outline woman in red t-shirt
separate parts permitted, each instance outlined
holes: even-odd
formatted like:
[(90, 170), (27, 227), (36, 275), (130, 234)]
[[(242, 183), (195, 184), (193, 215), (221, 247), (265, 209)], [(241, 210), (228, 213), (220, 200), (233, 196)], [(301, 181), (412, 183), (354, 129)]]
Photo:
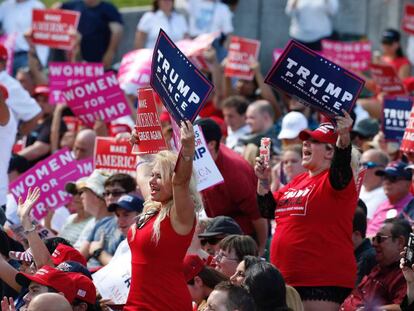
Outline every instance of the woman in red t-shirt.
[(269, 175), (270, 170), (259, 157), (254, 168), (259, 179), (258, 188), (258, 201), (263, 217), (275, 217), (276, 227), (271, 246), (270, 260), (281, 272), (288, 284), (296, 288), (301, 296), (305, 310), (338, 310), (340, 305), (353, 288), (356, 276), (356, 265), (351, 237), (353, 216), (358, 197), (351, 167), (351, 147), (349, 130), (353, 121), (347, 112), (343, 111), (344, 117), (338, 116), (336, 132), (331, 123), (322, 124), (315, 131), (305, 130), (298, 135), (303, 141), (303, 155), (302, 164), (308, 171), (297, 176), (284, 187), (272, 194), (270, 190)]
[[(132, 255), (131, 287), (124, 311), (136, 311), (140, 310), (151, 311), (192, 311), (192, 303), (183, 272), (183, 260), (192, 239), (196, 222), (195, 210), (201, 206), (201, 200), (196, 188), (195, 180), (192, 176), (192, 166), (195, 146), (193, 126), (189, 121), (181, 123), (181, 140), (182, 148), (178, 157), (170, 151), (159, 152), (155, 157), (154, 164), (149, 182), (150, 190), (150, 199), (144, 203), (144, 212), (138, 219), (136, 224), (129, 230), (128, 239)], [(137, 140), (137, 135), (133, 132), (133, 137)]]

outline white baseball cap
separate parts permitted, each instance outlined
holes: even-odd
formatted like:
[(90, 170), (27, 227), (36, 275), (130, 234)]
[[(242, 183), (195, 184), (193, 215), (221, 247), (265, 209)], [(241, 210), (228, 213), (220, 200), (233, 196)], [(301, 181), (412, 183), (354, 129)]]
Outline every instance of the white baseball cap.
[(302, 113), (295, 111), (291, 111), (284, 116), (282, 121), (281, 130), (278, 136), (278, 139), (293, 139), (298, 137), (300, 132), (303, 130), (307, 129), (308, 125), (308, 122), (306, 118)]

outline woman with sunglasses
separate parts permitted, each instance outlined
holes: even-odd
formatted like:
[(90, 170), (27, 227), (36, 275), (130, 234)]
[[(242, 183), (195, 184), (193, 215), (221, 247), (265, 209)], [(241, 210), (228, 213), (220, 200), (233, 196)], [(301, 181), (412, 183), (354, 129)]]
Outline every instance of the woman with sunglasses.
[(269, 169), (261, 159), (257, 158), (255, 169), (258, 179), (258, 201), (263, 217), (276, 218), (276, 229), (271, 243), (270, 260), (281, 272), (288, 284), (296, 288), (301, 296), (305, 310), (337, 310), (354, 286), (356, 274), (356, 265), (351, 237), (353, 216), (358, 197), (351, 167), (351, 144), (349, 131), (353, 121), (347, 112), (343, 111), (343, 116), (336, 116), (336, 130), (331, 123), (322, 124), (315, 131), (303, 130), (299, 136), (303, 142), (303, 155), (302, 164), (308, 171), (296, 177), (284, 187), (272, 194), (270, 190)]
[(196, 223), (196, 211), (201, 208), (201, 200), (196, 188), (195, 178), (193, 178), (193, 161), (195, 145), (193, 125), (188, 121), (181, 121), (181, 150), (178, 156), (169, 151), (159, 152), (155, 157), (149, 182), (150, 190), (150, 198), (144, 203), (144, 213), (138, 218), (136, 223), (127, 234), (132, 256), (131, 286), (124, 311), (148, 310), (157, 311), (192, 311), (191, 297), (184, 276), (182, 263), (193, 236)]

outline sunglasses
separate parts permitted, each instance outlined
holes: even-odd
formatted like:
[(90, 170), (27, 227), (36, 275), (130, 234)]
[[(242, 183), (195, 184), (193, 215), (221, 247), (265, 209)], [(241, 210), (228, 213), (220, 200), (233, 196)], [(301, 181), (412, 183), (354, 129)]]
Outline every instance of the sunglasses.
[(369, 162), (362, 162), (361, 165), (362, 166), (365, 168), (369, 169), (378, 167), (382, 167), (385, 166), (378, 163), (371, 161), (367, 161)]
[(377, 235), (373, 237), (372, 236), (372, 241), (378, 243), (376, 244), (381, 244), (383, 242), (387, 239), (393, 236), (381, 235)]
[(205, 246), (207, 243), (211, 245), (215, 245), (219, 243), (223, 238), (221, 237), (213, 237), (209, 238), (206, 238), (200, 239), (200, 242), (201, 246)]

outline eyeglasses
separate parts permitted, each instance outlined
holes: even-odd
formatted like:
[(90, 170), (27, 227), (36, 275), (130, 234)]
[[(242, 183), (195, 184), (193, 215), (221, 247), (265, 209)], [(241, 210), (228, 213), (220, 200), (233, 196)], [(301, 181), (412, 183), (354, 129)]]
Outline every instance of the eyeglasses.
[(381, 244), (383, 242), (387, 239), (393, 236), (381, 235), (377, 235), (373, 237), (372, 236), (372, 241), (378, 243), (376, 244)]
[(385, 166), (378, 163), (371, 161), (367, 161), (369, 162), (362, 162), (361, 165), (362, 166), (365, 168), (369, 169), (378, 167), (382, 167)]
[(109, 197), (111, 195), (114, 197), (118, 197), (124, 194), (126, 194), (126, 191), (107, 191), (103, 193), (104, 198), (105, 197)]
[(230, 261), (234, 261), (238, 262), (239, 260), (236, 258), (231, 258), (224, 254), (225, 253), (220, 251), (214, 258), (216, 262), (221, 262), (221, 261), (224, 257), (225, 259)]
[(201, 246), (205, 246), (207, 243), (211, 245), (215, 245), (219, 243), (223, 238), (221, 237), (213, 237), (209, 238), (206, 238), (200, 239), (200, 242)]

